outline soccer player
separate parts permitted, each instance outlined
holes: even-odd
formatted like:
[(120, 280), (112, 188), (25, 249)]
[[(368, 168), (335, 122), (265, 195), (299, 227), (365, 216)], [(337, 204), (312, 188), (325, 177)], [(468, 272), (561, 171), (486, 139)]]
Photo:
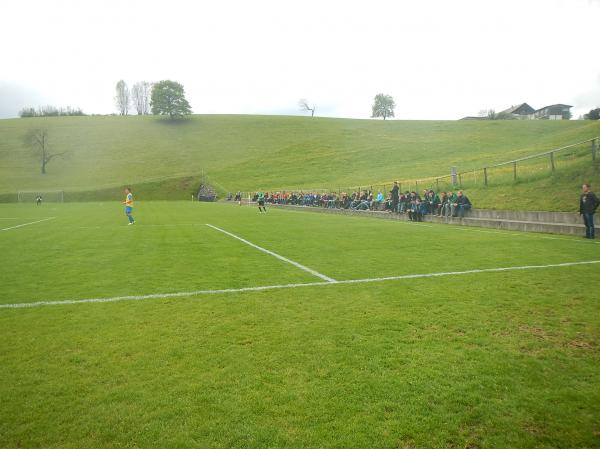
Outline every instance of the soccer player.
[(258, 191), (258, 201), (257, 199), (259, 211), (261, 213), (262, 213), (264, 209), (265, 214), (267, 211), (265, 205), (265, 199), (264, 194), (261, 190), (259, 193)]
[(129, 221), (128, 225), (132, 225), (136, 222), (135, 221), (132, 215), (133, 205), (133, 196), (130, 189), (129, 187), (125, 188), (126, 198), (124, 202), (123, 203), (125, 206), (125, 213)]

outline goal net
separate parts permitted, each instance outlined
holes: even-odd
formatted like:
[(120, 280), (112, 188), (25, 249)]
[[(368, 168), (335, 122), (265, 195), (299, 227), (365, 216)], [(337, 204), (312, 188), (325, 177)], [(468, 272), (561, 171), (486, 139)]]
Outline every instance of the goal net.
[(40, 196), (42, 202), (64, 202), (64, 191), (61, 190), (55, 191), (39, 190), (41, 191), (18, 191), (18, 202), (23, 203), (35, 203)]

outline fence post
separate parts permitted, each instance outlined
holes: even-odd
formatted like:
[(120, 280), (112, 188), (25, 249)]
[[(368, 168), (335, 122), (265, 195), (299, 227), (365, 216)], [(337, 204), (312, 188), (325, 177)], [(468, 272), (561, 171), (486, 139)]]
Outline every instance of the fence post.
[(486, 186), (488, 185), (487, 168), (485, 167), (483, 168), (484, 178), (484, 185)]
[(592, 141), (592, 161), (595, 161), (596, 159), (597, 154), (598, 150), (598, 139), (596, 138), (595, 137)]
[(436, 178), (436, 191), (440, 192), (439, 191), (439, 178)]
[(553, 172), (555, 171), (554, 154), (555, 153), (551, 152), (550, 155), (551, 171)]
[(513, 175), (515, 182), (517, 179), (517, 162), (515, 161), (513, 161)]
[(418, 181), (415, 181), (415, 192), (418, 193)]

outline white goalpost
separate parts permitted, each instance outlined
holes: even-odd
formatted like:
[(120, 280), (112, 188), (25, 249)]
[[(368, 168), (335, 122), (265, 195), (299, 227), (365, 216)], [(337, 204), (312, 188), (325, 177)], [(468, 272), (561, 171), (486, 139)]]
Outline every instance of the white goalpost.
[(17, 194), (19, 203), (35, 203), (40, 196), (42, 202), (64, 202), (64, 191), (60, 190), (30, 190), (28, 191), (18, 191)]

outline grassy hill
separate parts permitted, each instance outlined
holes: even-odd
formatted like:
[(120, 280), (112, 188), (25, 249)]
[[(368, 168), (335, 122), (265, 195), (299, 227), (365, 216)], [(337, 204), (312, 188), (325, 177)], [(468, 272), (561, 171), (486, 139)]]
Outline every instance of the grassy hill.
[[(419, 179), (448, 173), (452, 165), (461, 170), (469, 170), (565, 145), (600, 135), (600, 122), (583, 121), (380, 121), (278, 116), (196, 115), (185, 121), (173, 123), (153, 117), (65, 117), (0, 120), (0, 193), (4, 199), (14, 198), (16, 190), (60, 189), (68, 192), (67, 197), (74, 199), (99, 199), (112, 197), (124, 184), (134, 184), (138, 199), (187, 198), (197, 185), (202, 170), (220, 192), (255, 189), (344, 188), (360, 185), (372, 185), (396, 179)], [(562, 160), (554, 177), (538, 167), (531, 170), (531, 175), (515, 183), (498, 178), (487, 188), (481, 187), (481, 179), (476, 183), (465, 183), (477, 205), (488, 207), (519, 207), (557, 209), (569, 208), (581, 180), (599, 181), (598, 166), (592, 166), (589, 154), (581, 154)], [(69, 151), (65, 159), (51, 161), (46, 175), (40, 175), (39, 165), (24, 142), (25, 133), (32, 128), (47, 128), (51, 146), (58, 151)], [(540, 188), (550, 197), (532, 203), (532, 194), (541, 195)]]

